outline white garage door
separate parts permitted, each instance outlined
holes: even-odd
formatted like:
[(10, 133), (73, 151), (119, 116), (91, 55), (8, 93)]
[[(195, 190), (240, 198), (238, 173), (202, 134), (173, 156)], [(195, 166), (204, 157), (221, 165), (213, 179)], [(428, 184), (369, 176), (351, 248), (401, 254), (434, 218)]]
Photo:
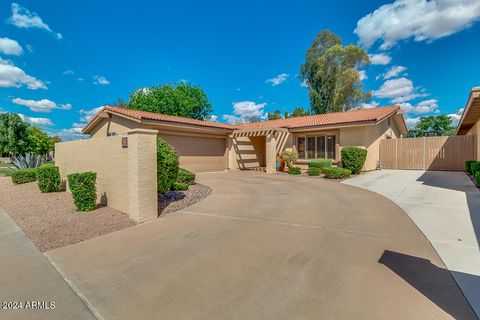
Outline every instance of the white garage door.
[(214, 138), (210, 137), (188, 136), (178, 135), (160, 134), (159, 136), (166, 141), (176, 149), (180, 156), (180, 166), (186, 169), (196, 172), (201, 172), (222, 171), (226, 169), (226, 138), (224, 137)]

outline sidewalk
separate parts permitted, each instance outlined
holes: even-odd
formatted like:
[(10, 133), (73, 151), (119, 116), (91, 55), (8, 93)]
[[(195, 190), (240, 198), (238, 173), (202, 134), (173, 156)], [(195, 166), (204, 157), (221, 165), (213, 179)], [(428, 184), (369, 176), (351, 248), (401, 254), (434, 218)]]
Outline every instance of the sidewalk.
[[(2, 304), (0, 311), (0, 319), (57, 319), (61, 320), (68, 319), (96, 319), (93, 315), (49, 262), (45, 256), (40, 252), (10, 218), (7, 214), (0, 209), (0, 254), (1, 258), (0, 269), (0, 300)], [(3, 302), (23, 303), (24, 310), (5, 310)], [(27, 303), (33, 305), (44, 302), (48, 307), (49, 302), (54, 302), (55, 309), (37, 308), (25, 309)]]
[(370, 190), (385, 196), (398, 204), (418, 226), (431, 243), (449, 270), (477, 315), (480, 316), (480, 251), (479, 247), (480, 231), (480, 193), (468, 177), (462, 172), (419, 171), (405, 170), (382, 170), (367, 173), (344, 181), (343, 183)]

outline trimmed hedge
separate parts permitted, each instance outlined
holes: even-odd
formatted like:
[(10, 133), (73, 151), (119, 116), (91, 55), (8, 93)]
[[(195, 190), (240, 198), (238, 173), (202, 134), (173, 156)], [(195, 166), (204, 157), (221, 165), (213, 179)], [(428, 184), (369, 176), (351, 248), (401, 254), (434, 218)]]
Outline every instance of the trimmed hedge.
[(301, 169), (298, 167), (293, 167), (293, 166), (288, 168), (288, 174), (293, 175), (300, 175), (301, 173)]
[(309, 167), (308, 171), (308, 175), (311, 176), (319, 176), (321, 172), (321, 168), (315, 167)]
[(477, 171), (474, 177), (475, 182), (479, 187), (480, 185), (480, 171)]
[(161, 138), (157, 138), (157, 189), (160, 194), (163, 194), (171, 190), (173, 183), (177, 181), (179, 170), (179, 156), (176, 150)]
[(94, 172), (85, 172), (83, 173), (77, 173), (71, 174), (67, 176), (69, 188), (72, 194), (73, 199), (76, 207), (78, 211), (90, 211), (95, 209), (96, 205), (96, 180), (97, 174)]
[(476, 162), (471, 163), (470, 169), (472, 176), (476, 177), (476, 172), (480, 171), (480, 162), (474, 161)]
[(11, 174), (12, 182), (15, 184), (22, 184), (36, 181), (36, 170), (38, 169), (23, 169), (21, 170), (13, 171)]
[(326, 159), (318, 158), (320, 159), (316, 159), (309, 161), (308, 166), (310, 168), (318, 168), (320, 169), (326, 167), (331, 167), (332, 165), (332, 160), (330, 159)]
[(465, 170), (468, 174), (472, 174), (471, 169), (471, 164), (477, 161), (473, 160), (467, 160), (465, 163)]
[(363, 166), (365, 162), (368, 150), (353, 146), (342, 147), (341, 154), (341, 159), (343, 168), (350, 170), (352, 174), (356, 174), (360, 173)]
[(172, 183), (172, 190), (179, 191), (184, 191), (188, 190), (189, 186), (189, 184), (184, 182), (177, 182), (179, 181)]
[(37, 178), (39, 188), (42, 193), (55, 192), (59, 192), (61, 189), (61, 180), (59, 170), (59, 168), (52, 164), (45, 164), (40, 167), (36, 169), (36, 180)]
[(343, 168), (333, 167), (327, 167), (329, 168), (324, 168), (322, 169), (322, 173), (325, 174), (325, 178), (332, 179), (341, 179), (345, 178), (350, 177), (351, 173), (351, 170)]
[(193, 185), (195, 182), (195, 173), (192, 172), (183, 168), (179, 168), (177, 179), (176, 183), (185, 183), (189, 185)]

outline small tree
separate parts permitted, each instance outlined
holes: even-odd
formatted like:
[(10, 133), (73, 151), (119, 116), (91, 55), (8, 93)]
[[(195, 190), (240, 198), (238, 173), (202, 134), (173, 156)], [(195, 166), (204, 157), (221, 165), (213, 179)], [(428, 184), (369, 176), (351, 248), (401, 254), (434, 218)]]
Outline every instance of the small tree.
[(3, 153), (20, 154), (24, 154), (27, 150), (29, 144), (28, 141), (28, 135), (27, 131), (28, 125), (24, 123), (18, 115), (11, 113), (4, 113), (0, 115), (0, 152)]
[(205, 93), (200, 87), (181, 82), (176, 85), (167, 85), (138, 89), (131, 94), (129, 101), (124, 105), (127, 108), (170, 115), (179, 116), (202, 120), (209, 120), (212, 110), (212, 106)]
[(451, 117), (446, 115), (437, 115), (435, 116), (429, 116), (421, 117), (418, 122), (412, 130), (411, 128), (408, 132), (407, 137), (414, 137), (437, 136), (450, 136), (455, 134), (455, 127), (451, 125), (453, 121)]
[(298, 156), (296, 152), (294, 151), (283, 151), (281, 155), (282, 159), (286, 161), (287, 166), (289, 169), (293, 168), (293, 164), (295, 164), (298, 158)]
[(26, 150), (27, 153), (38, 155), (46, 155), (51, 149), (52, 144), (51, 143), (51, 139), (46, 132), (39, 128), (30, 125), (27, 129), (27, 134), (28, 144)]

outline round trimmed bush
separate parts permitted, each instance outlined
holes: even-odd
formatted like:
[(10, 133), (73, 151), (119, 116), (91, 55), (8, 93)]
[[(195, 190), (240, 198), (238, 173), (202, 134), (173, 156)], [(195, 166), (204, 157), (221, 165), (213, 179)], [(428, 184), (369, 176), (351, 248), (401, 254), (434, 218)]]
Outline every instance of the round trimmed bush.
[(178, 174), (179, 170), (179, 156), (176, 150), (161, 138), (157, 138), (157, 189), (160, 194), (163, 194), (171, 190), (173, 183), (177, 181)]
[(319, 176), (321, 172), (321, 168), (315, 167), (310, 167), (308, 170), (308, 175), (311, 176)]
[(61, 180), (59, 170), (60, 169), (53, 164), (45, 164), (36, 169), (36, 179), (38, 183), (39, 188), (42, 193), (55, 192), (59, 192), (61, 188)]
[(318, 168), (331, 167), (332, 165), (332, 161), (331, 159), (317, 158), (319, 159), (314, 159), (310, 161), (309, 160), (308, 167), (311, 168)]
[(96, 205), (96, 180), (97, 174), (94, 172), (86, 172), (82, 173), (77, 173), (71, 174), (67, 176), (68, 184), (70, 190), (76, 207), (78, 211), (91, 211), (95, 209)]
[(293, 175), (300, 175), (301, 173), (301, 169), (298, 167), (293, 167), (293, 166), (288, 168), (288, 174)]
[(187, 183), (185, 184), (191, 185), (195, 183), (195, 173), (192, 172), (183, 168), (179, 168), (179, 170), (177, 180), (176, 182), (181, 183)]
[(368, 150), (353, 146), (342, 147), (341, 154), (341, 159), (343, 168), (350, 170), (352, 174), (356, 174), (360, 173), (363, 166), (365, 162)]

